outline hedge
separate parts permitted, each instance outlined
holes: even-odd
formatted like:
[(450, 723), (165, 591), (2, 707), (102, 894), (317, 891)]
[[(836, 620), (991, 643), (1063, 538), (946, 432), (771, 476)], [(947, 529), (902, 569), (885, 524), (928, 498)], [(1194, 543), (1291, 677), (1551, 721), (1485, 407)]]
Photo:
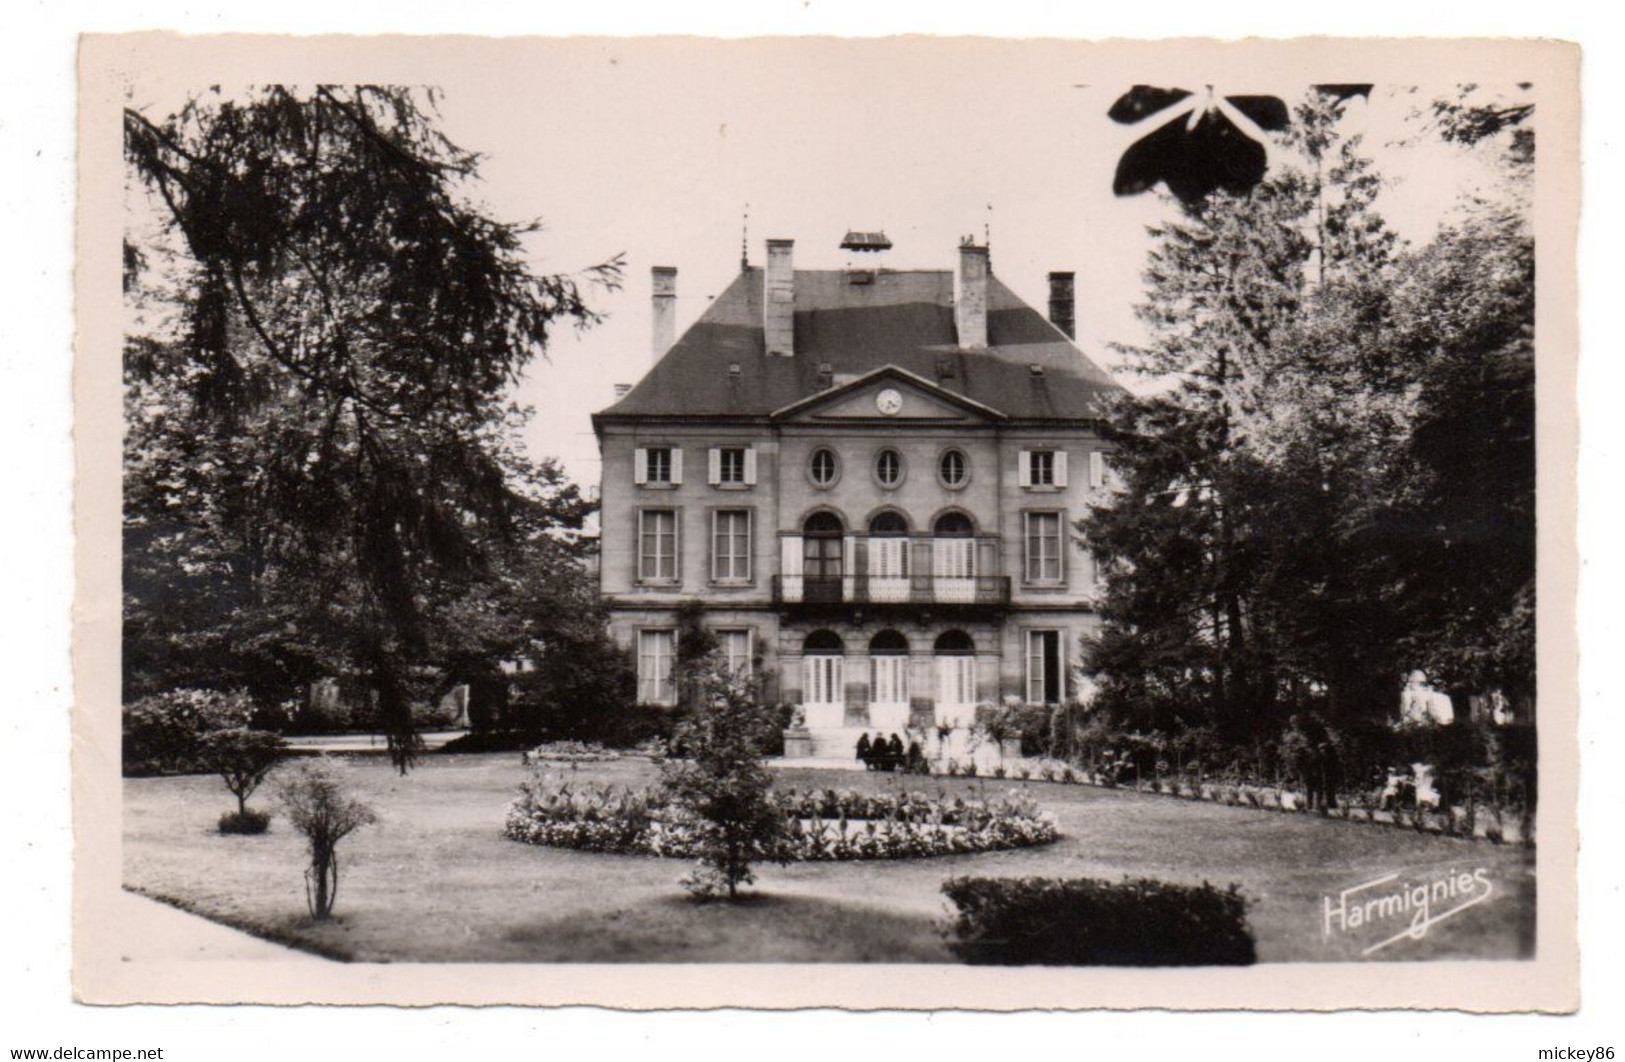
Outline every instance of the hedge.
[(947, 880), (941, 890), (958, 909), (949, 948), (967, 963), (984, 965), (1147, 966), (1247, 965), (1256, 961), (1254, 939), (1245, 917), (1247, 903), (1234, 884), (1224, 891), (1209, 884), (1185, 886), (1144, 878), (1112, 882), (1091, 878), (1059, 879), (1036, 877), (1012, 879), (958, 877)]

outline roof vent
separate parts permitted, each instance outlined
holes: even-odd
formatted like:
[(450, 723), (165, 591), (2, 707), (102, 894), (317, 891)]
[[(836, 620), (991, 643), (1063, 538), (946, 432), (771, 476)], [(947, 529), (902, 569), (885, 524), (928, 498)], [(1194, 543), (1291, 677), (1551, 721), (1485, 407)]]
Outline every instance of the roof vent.
[(742, 373), (742, 368), (741, 364), (737, 362), (729, 363), (728, 370), (729, 377), (739, 377)]
[(1044, 376), (1044, 370), (1042, 366), (1036, 363), (1028, 364), (1031, 377), (1040, 378)]
[(883, 231), (865, 232), (849, 230), (840, 245), (841, 249), (857, 252), (878, 252), (889, 250), (893, 245)]

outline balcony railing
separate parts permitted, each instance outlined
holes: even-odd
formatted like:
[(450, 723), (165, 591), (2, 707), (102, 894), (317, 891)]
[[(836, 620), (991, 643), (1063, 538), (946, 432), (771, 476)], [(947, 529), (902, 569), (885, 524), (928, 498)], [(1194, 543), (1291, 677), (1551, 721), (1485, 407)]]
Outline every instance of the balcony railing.
[(1010, 601), (1010, 579), (1005, 576), (943, 576), (927, 575), (893, 576), (859, 575), (832, 577), (818, 577), (774, 575), (772, 579), (773, 601), (779, 605), (942, 605), (1005, 606)]

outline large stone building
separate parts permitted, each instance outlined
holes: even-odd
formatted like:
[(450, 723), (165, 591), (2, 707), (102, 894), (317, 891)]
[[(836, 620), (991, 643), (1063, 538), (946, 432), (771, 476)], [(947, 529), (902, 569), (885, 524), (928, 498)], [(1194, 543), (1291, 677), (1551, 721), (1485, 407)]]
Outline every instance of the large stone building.
[[(675, 269), (653, 270), (655, 363), (643, 380), (593, 419), (602, 454), (602, 590), (616, 639), (637, 655), (641, 702), (671, 704), (676, 606), (698, 598), (731, 666), (752, 669), (770, 698), (801, 705), (819, 754), (846, 754), (858, 729), (904, 730), (971, 721), (975, 706), (1014, 695), (1031, 704), (1056, 703), (1073, 693), (1079, 638), (1097, 623), (1095, 563), (1071, 527), (1105, 477), (1098, 420), (1117, 385), (1074, 345), (1072, 274), (1050, 274), (1050, 318), (1027, 306), (991, 273), (987, 247), (962, 244), (957, 271), (891, 270), (856, 264), (841, 270), (795, 270), (791, 240), (769, 240), (765, 268), (747, 266), (682, 337), (674, 340)], [(860, 251), (890, 246), (879, 234), (850, 234), (844, 246)]]

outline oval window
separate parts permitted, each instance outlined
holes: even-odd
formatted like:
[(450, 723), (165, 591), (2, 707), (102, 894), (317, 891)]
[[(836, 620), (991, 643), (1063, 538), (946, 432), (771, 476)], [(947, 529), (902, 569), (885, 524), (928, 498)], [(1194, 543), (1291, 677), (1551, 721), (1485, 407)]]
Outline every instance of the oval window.
[(814, 484), (821, 486), (828, 486), (835, 482), (838, 475), (838, 462), (836, 456), (832, 450), (825, 448), (817, 449), (812, 455), (810, 462), (810, 475)]
[(895, 450), (887, 449), (882, 451), (877, 455), (876, 464), (876, 478), (883, 487), (894, 487), (901, 482), (903, 474), (901, 455)]
[(963, 487), (968, 480), (968, 462), (964, 453), (958, 450), (948, 450), (942, 454), (939, 466), (939, 473), (942, 484), (951, 488)]

